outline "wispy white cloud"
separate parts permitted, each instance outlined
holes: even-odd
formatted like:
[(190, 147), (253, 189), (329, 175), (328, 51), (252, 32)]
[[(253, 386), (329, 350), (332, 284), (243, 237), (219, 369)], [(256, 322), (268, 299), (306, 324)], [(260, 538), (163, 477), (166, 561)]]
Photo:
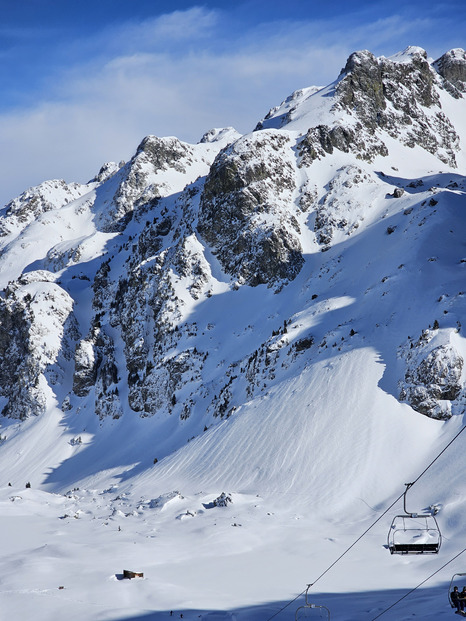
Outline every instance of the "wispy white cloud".
[(413, 40), (414, 32), (430, 33), (432, 26), (427, 16), (408, 21), (398, 14), (364, 23), (339, 18), (329, 21), (285, 21), (258, 24), (245, 30), (229, 24), (224, 13), (196, 7), (139, 23), (131, 22), (109, 28), (88, 39), (74, 42), (74, 56), (82, 48), (83, 60), (59, 72), (47, 84), (48, 90), (34, 106), (0, 115), (0, 167), (4, 181), (0, 189), (0, 202), (4, 202), (27, 187), (46, 178), (62, 177), (68, 180), (85, 181), (93, 175), (104, 161), (126, 159), (133, 153), (139, 141), (147, 134), (176, 135), (184, 140), (196, 142), (209, 128), (232, 125), (242, 132), (250, 131), (272, 106), (276, 105), (295, 89), (314, 84), (325, 84), (336, 78), (348, 55), (356, 49), (367, 48), (377, 54), (390, 54), (412, 43), (422, 45), (419, 39)]
[(208, 40), (210, 36), (215, 34), (215, 30), (219, 27), (220, 12), (197, 7), (183, 11), (177, 10), (172, 13), (141, 21), (130, 21), (117, 24), (104, 29), (91, 38), (80, 41), (78, 45), (87, 45), (104, 53), (118, 55), (169, 50), (173, 53), (179, 52), (183, 53), (186, 45), (193, 45)]
[(134, 40), (139, 45), (141, 40), (149, 46), (171, 43), (177, 43), (185, 41), (198, 39), (206, 37), (210, 30), (218, 25), (219, 15), (218, 11), (207, 10), (199, 7), (194, 7), (185, 11), (176, 11), (145, 22), (128, 27), (123, 28)]

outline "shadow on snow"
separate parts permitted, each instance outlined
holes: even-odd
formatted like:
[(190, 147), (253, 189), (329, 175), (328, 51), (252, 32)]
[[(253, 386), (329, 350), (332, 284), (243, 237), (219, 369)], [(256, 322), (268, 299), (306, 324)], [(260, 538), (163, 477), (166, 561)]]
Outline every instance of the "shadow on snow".
[[(435, 621), (460, 618), (450, 606), (448, 599), (448, 582), (444, 584), (426, 589), (419, 589), (407, 596), (410, 588), (351, 593), (323, 593), (309, 594), (308, 602), (328, 608), (332, 621), (370, 621), (383, 614), (383, 621), (406, 621), (416, 619), (423, 619), (427, 621)], [(132, 616), (114, 616), (113, 621), (173, 621), (183, 619), (183, 621), (269, 621), (272, 617), (277, 621), (287, 621), (308, 619), (312, 621), (325, 620), (329, 617), (324, 610), (317, 608), (304, 608), (304, 595), (293, 602), (285, 601), (225, 610), (207, 610), (183, 609), (143, 613)], [(393, 604), (405, 596), (397, 605)]]

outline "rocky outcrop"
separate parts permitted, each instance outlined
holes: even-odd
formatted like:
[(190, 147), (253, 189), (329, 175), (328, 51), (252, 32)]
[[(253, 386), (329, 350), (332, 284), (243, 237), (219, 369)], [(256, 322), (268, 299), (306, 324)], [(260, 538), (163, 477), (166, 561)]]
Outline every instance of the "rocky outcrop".
[(235, 140), (239, 135), (232, 127), (223, 129), (214, 129), (206, 133), (197, 145), (187, 144), (174, 137), (161, 138), (151, 135), (144, 138), (138, 147), (135, 154), (127, 164), (121, 166), (116, 173), (112, 167), (106, 177), (106, 183), (99, 188), (95, 205), (96, 219), (100, 229), (106, 232), (122, 232), (134, 215), (141, 217), (156, 204), (159, 199), (177, 192), (181, 192), (202, 173), (207, 173), (210, 164), (221, 146)]
[(435, 68), (444, 79), (444, 86), (454, 97), (458, 98), (462, 96), (462, 93), (466, 93), (466, 51), (460, 48), (456, 48), (449, 51), (439, 58), (434, 64)]
[(44, 410), (45, 400), (40, 393), (38, 382), (40, 370), (36, 360), (32, 357), (33, 353), (29, 339), (29, 319), (26, 306), (7, 289), (7, 297), (0, 300), (0, 393), (9, 399), (3, 410), (2, 415), (13, 418), (24, 419), (31, 413), (38, 414)]
[(445, 335), (439, 334), (439, 330), (424, 330), (420, 337), (416, 341), (412, 340), (402, 348), (401, 357), (405, 359), (406, 369), (404, 379), (400, 384), (400, 400), (408, 402), (417, 411), (434, 419), (449, 419), (454, 412), (456, 404), (463, 393), (463, 384), (462, 375), (464, 364), (463, 357), (449, 340), (445, 343)]
[(116, 419), (122, 415), (122, 406), (119, 396), (118, 384), (120, 379), (115, 359), (114, 344), (112, 339), (95, 324), (91, 333), (76, 346), (75, 357), (75, 370), (73, 378), (73, 393), (79, 397), (85, 397), (94, 389), (95, 412), (100, 419), (109, 416)]
[(261, 130), (265, 128), (274, 128), (279, 129), (292, 120), (293, 114), (295, 111), (299, 110), (300, 105), (308, 98), (320, 90), (322, 87), (312, 86), (305, 88), (296, 90), (289, 96), (278, 106), (271, 108), (264, 118), (256, 126), (255, 131)]
[(290, 138), (284, 133), (265, 130), (244, 137), (222, 152), (216, 159), (206, 180), (200, 203), (198, 230), (207, 243), (213, 248), (224, 270), (239, 282), (254, 286), (262, 284), (271, 285), (295, 279), (303, 264), (302, 250), (299, 238), (299, 225), (290, 208), (296, 184), (294, 169), (291, 159), (292, 155)]
[(94, 385), (97, 377), (97, 369), (98, 365), (96, 360), (95, 351), (95, 341), (91, 338), (87, 338), (82, 340), (77, 344), (75, 352), (75, 369), (73, 377), (73, 391), (78, 397), (82, 397), (86, 396)]
[(114, 175), (125, 163), (121, 162), (119, 166), (114, 162), (106, 162), (100, 169), (97, 175), (93, 179), (88, 182), (91, 183), (102, 183), (106, 181)]
[(64, 381), (65, 373), (65, 365), (70, 364), (73, 358), (74, 344), (78, 336), (77, 324), (73, 314), (73, 302), (69, 295), (53, 282), (53, 276), (42, 271), (27, 274), (7, 287), (4, 298), (0, 298), (0, 394), (8, 398), (3, 410), (3, 415), (22, 420), (29, 416), (42, 414), (45, 410), (47, 385), (53, 386)]
[(351, 54), (342, 72), (341, 81), (336, 85), (337, 106), (341, 106), (355, 114), (363, 123), (364, 127), (373, 132), (380, 124), (381, 115), (387, 106), (385, 95), (381, 68), (375, 56), (366, 50)]
[(232, 143), (236, 140), (242, 136), (234, 128), (230, 126), (231, 127), (219, 128), (213, 128), (208, 131), (204, 134), (198, 144), (211, 144), (222, 141), (226, 141), (228, 143)]
[(17, 227), (24, 227), (30, 222), (36, 219), (43, 213), (61, 207), (82, 196), (89, 191), (89, 187), (78, 183), (67, 183), (63, 180), (49, 180), (27, 190), (18, 197), (10, 201), (5, 207), (3, 216), (0, 225), (0, 236), (6, 235)]
[(185, 173), (194, 156), (192, 147), (183, 143), (175, 138), (159, 138), (155, 136), (146, 136), (138, 147), (136, 153), (130, 161), (120, 169), (113, 181), (117, 183), (116, 190), (110, 203), (107, 207), (99, 212), (99, 226), (106, 232), (115, 232), (123, 230), (132, 217), (133, 211), (171, 192), (159, 178), (158, 174), (171, 169), (181, 175)]
[[(418, 146), (428, 151), (444, 162), (455, 166), (459, 143), (459, 138), (441, 106), (439, 91), (442, 87), (459, 98), (464, 87), (464, 51), (453, 50), (445, 55), (432, 66), (423, 48), (409, 47), (404, 52), (389, 58), (377, 58), (367, 50), (355, 52), (349, 57), (333, 90), (328, 87), (326, 95), (333, 98), (334, 122), (328, 122), (328, 116), (321, 117), (323, 122), (311, 126), (297, 143), (302, 166), (307, 166), (317, 159), (321, 159), (337, 151), (354, 154), (359, 159), (371, 162), (378, 156), (388, 156), (387, 135), (412, 148)], [(300, 117), (299, 107), (310, 95), (303, 90), (295, 93), (276, 108), (272, 109), (256, 129), (275, 127), (282, 128)], [(318, 105), (316, 111), (319, 118)]]
[(338, 124), (332, 127), (325, 125), (321, 125), (309, 129), (307, 133), (298, 143), (299, 155), (301, 159), (300, 166), (309, 166), (316, 159), (322, 159), (327, 154), (332, 154), (335, 149), (345, 153), (357, 153), (359, 158), (371, 162), (377, 155), (388, 156), (388, 149), (381, 139), (373, 132), (368, 133), (360, 122), (357, 122), (354, 127), (347, 127)]
[(348, 236), (355, 232), (359, 227), (364, 218), (370, 198), (369, 186), (374, 184), (374, 180), (360, 168), (355, 166), (341, 167), (328, 185), (328, 190), (316, 206), (316, 215), (314, 228), (318, 243), (322, 244), (327, 247), (332, 241), (337, 230)]
[(334, 109), (344, 109), (355, 116), (369, 135), (381, 130), (410, 147), (419, 146), (433, 154), (446, 163), (456, 166), (455, 154), (459, 147), (459, 138), (449, 120), (441, 109), (439, 97), (436, 87), (436, 74), (427, 60), (427, 53), (420, 48), (408, 48), (403, 54), (390, 58), (376, 58), (369, 51), (356, 52), (349, 57), (336, 88), (337, 101)]

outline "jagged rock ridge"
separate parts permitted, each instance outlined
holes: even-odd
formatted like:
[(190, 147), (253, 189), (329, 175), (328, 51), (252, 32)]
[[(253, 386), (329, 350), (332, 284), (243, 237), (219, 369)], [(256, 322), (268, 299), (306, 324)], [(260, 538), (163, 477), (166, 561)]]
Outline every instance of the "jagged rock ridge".
[[(347, 353), (366, 344), (383, 349), (378, 333), (381, 325), (393, 332), (391, 349), (398, 381), (391, 388), (394, 395), (428, 417), (445, 418), (461, 412), (464, 404), (464, 355), (461, 335), (428, 347), (422, 338), (415, 343), (398, 323), (399, 299), (416, 279), (412, 248), (432, 231), (443, 227), (448, 209), (460, 223), (456, 204), (465, 197), (463, 137), (446, 110), (464, 110), (466, 60), (463, 50), (452, 50), (433, 63), (422, 49), (410, 48), (401, 55), (378, 59), (365, 50), (351, 55), (337, 81), (325, 89), (303, 88), (271, 111), (250, 135), (240, 136), (230, 128), (208, 132), (196, 146), (171, 138), (145, 137), (128, 163), (107, 163), (87, 186), (51, 181), (29, 190), (6, 206), (1, 221), (0, 271), (6, 280), (0, 300), (0, 391), (5, 416), (21, 419), (44, 412), (51, 398), (58, 398), (69, 417), (89, 403), (100, 419), (137, 415), (160, 419), (195, 420), (198, 433), (246, 402), (323, 357)], [(462, 293), (453, 289), (441, 297), (450, 304), (429, 320), (441, 320), (440, 333), (450, 334), (462, 316)], [(429, 257), (430, 263), (463, 269), (459, 247), (452, 243), (449, 256)], [(412, 153), (423, 160), (424, 173), (415, 177), (408, 164)], [(427, 326), (411, 317), (407, 323), (421, 335)], [(379, 266), (373, 254), (383, 247), (386, 258)], [(442, 280), (432, 272), (432, 289), (442, 289)], [(43, 238), (45, 230), (60, 230), (58, 237)], [(365, 308), (381, 308), (377, 321)], [(20, 251), (21, 247), (35, 248), (31, 258)]]

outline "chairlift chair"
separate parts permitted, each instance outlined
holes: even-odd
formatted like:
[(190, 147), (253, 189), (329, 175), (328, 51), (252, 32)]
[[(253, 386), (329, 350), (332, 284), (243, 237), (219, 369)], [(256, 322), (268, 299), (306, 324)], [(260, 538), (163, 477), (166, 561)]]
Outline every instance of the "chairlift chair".
[(406, 495), (408, 490), (414, 483), (407, 483), (404, 495), (404, 514), (398, 515), (393, 518), (387, 538), (388, 548), (391, 554), (434, 554), (438, 553), (440, 548), (442, 539), (440, 529), (434, 514), (421, 514), (408, 512), (406, 506)]
[(454, 587), (456, 582), (459, 581), (462, 583), (462, 586), (466, 586), (466, 573), (455, 573), (452, 577), (450, 583), (448, 591), (448, 596), (449, 602), (452, 608), (456, 607), (452, 600), (451, 595), (453, 588)]
[(313, 604), (308, 602), (308, 591), (311, 585), (309, 584), (307, 587), (305, 594), (305, 604), (297, 609), (295, 615), (295, 621), (299, 621), (299, 619), (316, 619), (317, 621), (317, 616), (313, 615), (314, 612), (319, 613), (319, 618), (325, 621), (330, 621), (330, 612), (328, 608), (322, 605)]

